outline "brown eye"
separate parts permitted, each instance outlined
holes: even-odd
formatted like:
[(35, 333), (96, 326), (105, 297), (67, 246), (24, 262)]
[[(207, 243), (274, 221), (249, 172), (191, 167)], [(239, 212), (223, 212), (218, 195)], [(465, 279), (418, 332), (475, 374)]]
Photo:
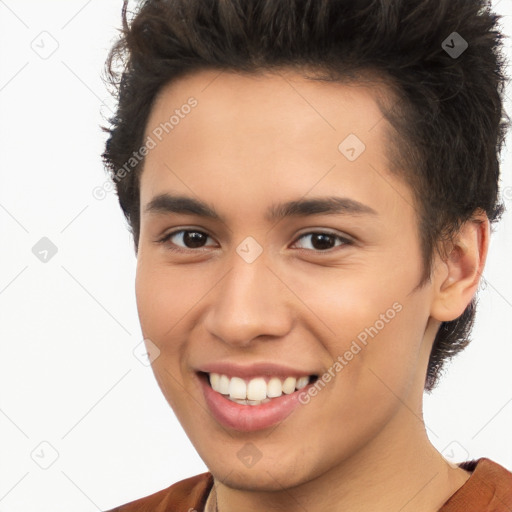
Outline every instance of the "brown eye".
[(202, 247), (206, 241), (208, 237), (204, 233), (191, 231), (185, 231), (182, 238), (185, 245), (189, 248), (193, 248)]
[[(352, 241), (344, 237), (330, 233), (324, 232), (312, 232), (301, 235), (298, 240), (309, 238), (311, 242), (304, 244), (307, 246), (302, 248), (304, 249), (318, 251), (326, 251), (333, 248), (337, 246), (346, 245), (352, 244)], [(342, 243), (337, 244), (338, 241)]]
[(168, 242), (180, 249), (195, 249), (204, 247), (205, 244), (209, 236), (201, 231), (191, 230), (179, 230), (168, 234), (159, 241), (163, 243)]

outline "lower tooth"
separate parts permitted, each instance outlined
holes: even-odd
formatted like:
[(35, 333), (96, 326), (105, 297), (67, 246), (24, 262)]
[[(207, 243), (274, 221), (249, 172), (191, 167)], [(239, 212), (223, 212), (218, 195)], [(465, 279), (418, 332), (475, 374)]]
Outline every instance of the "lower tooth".
[(270, 402), (270, 398), (266, 398), (262, 400), (247, 400), (248, 404), (251, 405), (259, 405), (264, 404)]
[(264, 404), (270, 402), (270, 398), (266, 398), (262, 400), (257, 400), (239, 399), (229, 398), (231, 397), (227, 396), (228, 399), (236, 403), (243, 405), (248, 405), (252, 406)]

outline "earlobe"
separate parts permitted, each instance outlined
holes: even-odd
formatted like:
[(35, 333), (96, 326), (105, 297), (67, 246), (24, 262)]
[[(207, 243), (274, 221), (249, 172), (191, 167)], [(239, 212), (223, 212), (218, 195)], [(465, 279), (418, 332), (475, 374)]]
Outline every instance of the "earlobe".
[(434, 295), (431, 310), (431, 316), (440, 321), (453, 321), (461, 315), (475, 294), (477, 290), (485, 264), (490, 240), (490, 225), (486, 214), (483, 212), (476, 214), (462, 226), (450, 246), (449, 254), (435, 268), (433, 281)]

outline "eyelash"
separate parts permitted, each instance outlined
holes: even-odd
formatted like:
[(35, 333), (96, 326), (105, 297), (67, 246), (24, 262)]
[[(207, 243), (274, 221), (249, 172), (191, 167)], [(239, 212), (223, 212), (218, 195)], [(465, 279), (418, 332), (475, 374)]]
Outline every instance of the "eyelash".
[[(203, 247), (194, 249), (192, 248), (182, 248), (171, 242), (169, 242), (172, 237), (180, 233), (199, 233), (208, 237), (208, 234), (196, 229), (181, 229), (169, 233), (157, 241), (157, 243), (166, 244), (168, 243), (168, 249), (175, 252), (187, 253), (194, 252), (202, 252)], [(320, 231), (313, 231), (311, 232), (303, 233), (294, 241), (294, 245), (298, 241), (305, 237), (313, 235), (327, 235), (336, 239), (337, 240), (343, 242), (340, 245), (324, 250), (307, 249), (301, 248), (299, 250), (317, 253), (330, 253), (337, 248), (354, 244), (353, 240), (345, 237), (328, 232)]]

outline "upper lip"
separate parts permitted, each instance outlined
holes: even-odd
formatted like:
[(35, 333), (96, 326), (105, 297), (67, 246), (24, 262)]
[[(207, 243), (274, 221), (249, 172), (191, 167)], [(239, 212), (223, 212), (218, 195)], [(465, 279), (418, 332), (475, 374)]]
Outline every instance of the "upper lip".
[(252, 378), (260, 376), (293, 377), (316, 375), (316, 373), (311, 371), (294, 368), (269, 362), (260, 362), (247, 365), (239, 364), (232, 362), (213, 362), (201, 366), (197, 371), (207, 373), (216, 373), (230, 377)]

